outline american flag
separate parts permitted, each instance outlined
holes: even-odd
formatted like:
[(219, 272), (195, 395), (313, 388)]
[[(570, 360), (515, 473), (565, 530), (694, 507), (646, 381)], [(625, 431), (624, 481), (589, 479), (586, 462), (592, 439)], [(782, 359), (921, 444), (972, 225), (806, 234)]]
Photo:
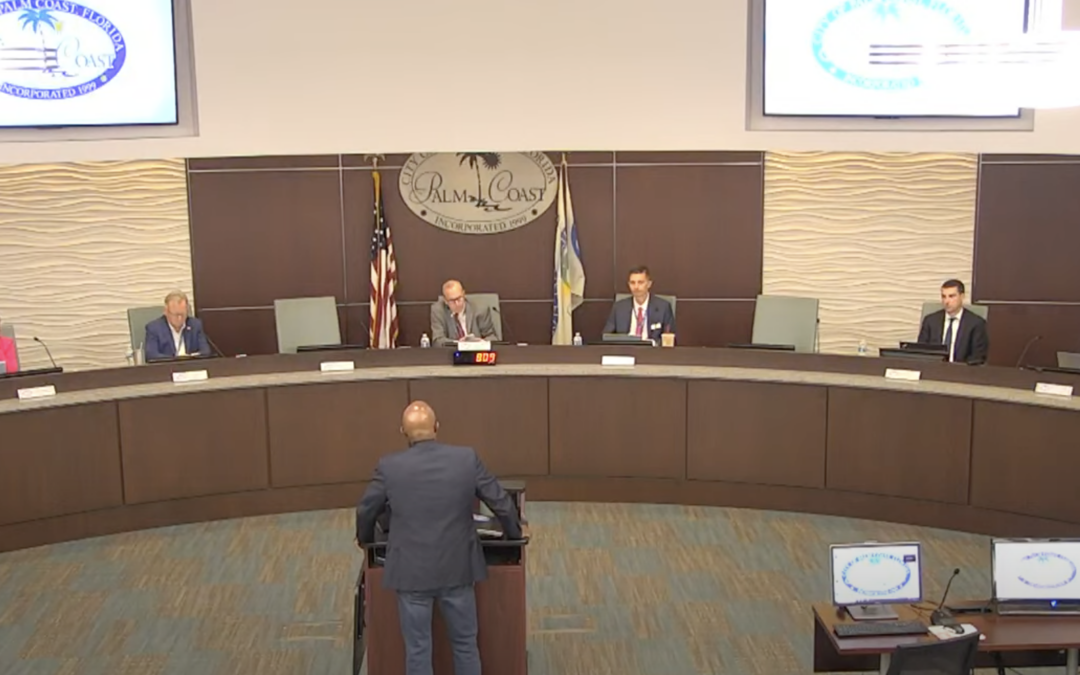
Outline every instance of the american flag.
[(397, 268), (391, 233), (385, 219), (381, 191), (381, 174), (377, 171), (373, 171), (374, 193), (374, 228), (371, 247), (370, 315), (369, 343), (371, 348), (391, 349), (396, 347), (399, 329), (395, 295), (397, 280)]

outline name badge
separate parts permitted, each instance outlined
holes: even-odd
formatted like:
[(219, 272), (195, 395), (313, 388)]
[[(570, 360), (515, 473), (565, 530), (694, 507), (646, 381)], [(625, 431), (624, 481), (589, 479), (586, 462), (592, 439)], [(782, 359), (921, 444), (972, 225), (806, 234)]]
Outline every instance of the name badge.
[(324, 362), (319, 365), (322, 372), (346, 372), (355, 370), (355, 362), (351, 361), (338, 361), (334, 362)]
[(176, 372), (172, 374), (173, 383), (189, 383), (209, 380), (208, 379), (208, 371), (204, 370), (194, 370), (192, 371)]
[(885, 377), (888, 379), (892, 379), (910, 381), (919, 381), (921, 377), (921, 371), (888, 368), (885, 372)]
[(30, 400), (49, 397), (56, 395), (56, 390), (54, 385), (47, 385), (38, 387), (19, 389), (17, 393), (19, 400)]
[(1035, 384), (1035, 393), (1039, 394), (1043, 394), (1056, 396), (1069, 397), (1073, 396), (1073, 386), (1047, 383), (1040, 383)]

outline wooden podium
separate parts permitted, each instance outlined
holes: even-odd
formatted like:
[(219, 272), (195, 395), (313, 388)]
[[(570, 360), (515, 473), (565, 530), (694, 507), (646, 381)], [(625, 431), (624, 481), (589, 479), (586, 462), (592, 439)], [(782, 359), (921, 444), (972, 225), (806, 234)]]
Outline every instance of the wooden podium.
[[(526, 642), (526, 540), (483, 540), (482, 545), (488, 568), (488, 579), (476, 585), (478, 624), (478, 645), (484, 672), (502, 675), (527, 675)], [(405, 675), (404, 644), (400, 630), (396, 593), (382, 587), (385, 541), (364, 546), (365, 560), (357, 583), (355, 599), (353, 674), (358, 673), (366, 652), (367, 675)], [(433, 619), (433, 647), (434, 675), (453, 675), (452, 655), (444, 623), (436, 602)], [(523, 516), (524, 487), (510, 482), (503, 482), (504, 487), (514, 500)]]

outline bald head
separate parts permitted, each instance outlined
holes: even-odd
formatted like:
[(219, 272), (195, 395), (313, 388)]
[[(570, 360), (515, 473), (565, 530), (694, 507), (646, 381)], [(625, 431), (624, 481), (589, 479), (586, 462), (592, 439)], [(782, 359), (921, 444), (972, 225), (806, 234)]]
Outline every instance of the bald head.
[(452, 313), (458, 314), (464, 310), (465, 306), (465, 292), (461, 283), (456, 280), (448, 280), (443, 285), (442, 291), (444, 300)]
[(424, 401), (415, 401), (408, 406), (403, 413), (401, 431), (412, 443), (435, 439), (438, 425), (434, 410)]

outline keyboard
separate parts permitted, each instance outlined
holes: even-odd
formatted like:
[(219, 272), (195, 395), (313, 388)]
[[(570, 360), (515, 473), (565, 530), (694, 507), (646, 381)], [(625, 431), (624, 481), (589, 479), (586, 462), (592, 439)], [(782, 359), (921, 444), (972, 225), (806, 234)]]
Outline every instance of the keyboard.
[(920, 621), (871, 621), (867, 622), (835, 624), (834, 631), (837, 637), (845, 638), (852, 637), (867, 637), (890, 636), (919, 635), (928, 634), (928, 627)]

